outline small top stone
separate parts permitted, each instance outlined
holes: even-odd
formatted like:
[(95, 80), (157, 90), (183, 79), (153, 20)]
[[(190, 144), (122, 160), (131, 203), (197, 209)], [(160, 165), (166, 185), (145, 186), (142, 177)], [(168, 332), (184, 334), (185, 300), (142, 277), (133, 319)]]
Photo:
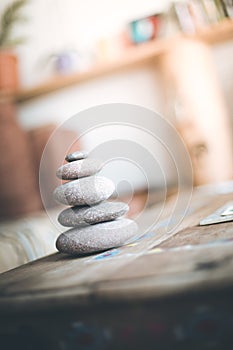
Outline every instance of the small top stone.
[(101, 161), (97, 159), (84, 159), (82, 160), (74, 161), (61, 166), (57, 171), (56, 174), (58, 178), (66, 180), (71, 180), (93, 175), (100, 171), (103, 165), (102, 161)]
[(78, 160), (84, 159), (88, 157), (88, 153), (85, 151), (78, 151), (71, 153), (67, 155), (66, 154), (65, 160), (68, 162), (72, 162)]

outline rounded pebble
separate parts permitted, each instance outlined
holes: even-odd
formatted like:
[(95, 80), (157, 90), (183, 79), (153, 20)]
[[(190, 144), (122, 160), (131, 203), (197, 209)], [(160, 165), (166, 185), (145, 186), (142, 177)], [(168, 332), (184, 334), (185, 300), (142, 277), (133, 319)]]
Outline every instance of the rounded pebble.
[(72, 162), (78, 160), (84, 159), (88, 157), (88, 153), (85, 151), (78, 151), (71, 153), (67, 155), (66, 154), (65, 160), (68, 162)]
[(102, 223), (81, 228), (73, 228), (61, 234), (58, 238), (56, 242), (56, 246), (59, 251), (63, 253), (74, 255), (80, 255), (92, 253), (106, 250), (123, 245), (130, 239), (134, 236), (137, 230), (137, 224), (132, 220), (123, 218), (113, 221)]
[(61, 212), (58, 217), (58, 220), (61, 225), (69, 227), (73, 227), (84, 224), (93, 224), (101, 222), (110, 221), (122, 216), (128, 212), (129, 208), (127, 204), (122, 202), (104, 202), (93, 206), (75, 207), (66, 209)]
[(110, 179), (100, 176), (91, 176), (72, 181), (61, 185), (56, 188), (53, 193), (55, 200), (63, 204), (68, 205), (74, 206), (91, 205), (96, 204), (109, 198), (115, 189), (114, 183)]
[(57, 177), (61, 179), (68, 180), (77, 179), (79, 178), (93, 175), (100, 171), (103, 165), (102, 161), (101, 161), (97, 159), (84, 159), (82, 160), (77, 160), (59, 167), (56, 173)]

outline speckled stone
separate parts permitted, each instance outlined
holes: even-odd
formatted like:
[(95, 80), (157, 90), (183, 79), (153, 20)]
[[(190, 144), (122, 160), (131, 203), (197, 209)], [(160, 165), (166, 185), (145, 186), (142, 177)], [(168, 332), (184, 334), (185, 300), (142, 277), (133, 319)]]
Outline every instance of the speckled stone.
[(110, 221), (122, 216), (127, 213), (129, 209), (128, 205), (122, 202), (104, 202), (93, 206), (75, 207), (66, 209), (59, 214), (58, 220), (61, 225), (69, 227), (73, 227), (84, 224), (93, 224), (101, 222)]
[(86, 177), (63, 184), (57, 187), (54, 191), (53, 195), (55, 200), (63, 204), (68, 205), (74, 206), (91, 205), (96, 204), (109, 198), (115, 189), (114, 183), (110, 179), (100, 176), (89, 176), (91, 177)]
[(71, 153), (67, 155), (66, 154), (65, 160), (68, 162), (72, 162), (78, 160), (84, 159), (88, 157), (88, 153), (85, 151), (78, 151)]
[(111, 248), (120, 246), (126, 243), (130, 239), (134, 236), (137, 230), (137, 224), (132, 220), (123, 218), (113, 221), (102, 223), (81, 228), (73, 228), (67, 231), (59, 236), (56, 242), (56, 247), (60, 252), (69, 254), (74, 255), (80, 255), (92, 253), (106, 250)]
[(82, 160), (74, 161), (70, 163), (64, 165), (59, 168), (58, 169), (56, 173), (57, 177), (61, 179), (70, 180), (93, 175), (100, 171), (103, 165), (102, 161), (101, 161), (97, 159), (84, 159)]

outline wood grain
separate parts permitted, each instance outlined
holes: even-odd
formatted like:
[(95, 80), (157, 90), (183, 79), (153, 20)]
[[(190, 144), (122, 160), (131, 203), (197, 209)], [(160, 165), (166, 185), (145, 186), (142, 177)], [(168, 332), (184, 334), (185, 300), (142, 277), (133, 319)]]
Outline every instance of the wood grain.
[[(51, 309), (67, 305), (88, 305), (94, 300), (129, 300), (147, 298), (159, 298), (166, 295), (174, 295), (185, 292), (207, 288), (214, 288), (219, 285), (223, 286), (233, 284), (233, 260), (232, 255), (233, 241), (211, 244), (212, 240), (233, 238), (232, 223), (213, 225), (202, 227), (198, 226), (199, 220), (211, 213), (231, 199), (233, 194), (221, 195), (213, 194), (200, 191), (194, 191), (189, 212), (179, 226), (168, 232), (166, 223), (177, 199), (175, 194), (168, 200), (160, 219), (155, 225), (154, 229), (147, 231), (148, 236), (142, 237), (128, 245), (111, 251), (117, 255), (99, 259), (101, 254), (79, 258), (72, 258), (58, 253), (23, 266), (0, 275), (0, 309), (8, 313), (23, 310), (32, 310)], [(151, 216), (155, 217), (161, 208), (161, 203), (144, 212), (138, 220), (141, 234), (146, 233), (146, 224)]]

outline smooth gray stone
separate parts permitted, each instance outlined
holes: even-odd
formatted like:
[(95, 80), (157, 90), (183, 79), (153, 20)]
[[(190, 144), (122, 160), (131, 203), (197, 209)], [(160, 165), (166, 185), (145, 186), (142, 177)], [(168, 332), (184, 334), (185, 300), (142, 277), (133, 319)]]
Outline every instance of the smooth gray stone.
[(55, 200), (63, 204), (68, 205), (74, 206), (91, 205), (96, 204), (109, 198), (114, 191), (115, 187), (114, 183), (109, 179), (101, 176), (91, 176), (71, 181), (61, 185), (57, 187), (54, 191), (53, 195)]
[(103, 166), (103, 162), (97, 159), (82, 159), (84, 160), (79, 160), (63, 165), (59, 167), (56, 173), (57, 177), (61, 179), (69, 180), (76, 179), (83, 177), (90, 176), (95, 174), (101, 170)]
[(88, 153), (85, 151), (78, 151), (71, 153), (67, 155), (66, 154), (65, 160), (68, 162), (72, 162), (77, 160), (84, 159), (88, 157)]
[(58, 217), (58, 220), (61, 225), (69, 227), (73, 227), (84, 224), (93, 224), (101, 222), (110, 221), (122, 216), (128, 212), (129, 207), (126, 203), (120, 202), (104, 202), (93, 206), (75, 207), (66, 209), (61, 212)]
[(56, 247), (60, 252), (69, 254), (74, 255), (80, 255), (92, 253), (106, 250), (111, 248), (118, 247), (126, 243), (130, 239), (134, 236), (137, 231), (137, 224), (133, 221), (129, 219), (122, 218), (117, 220), (98, 224), (85, 227), (81, 228), (73, 228), (61, 234), (58, 238), (56, 242)]

